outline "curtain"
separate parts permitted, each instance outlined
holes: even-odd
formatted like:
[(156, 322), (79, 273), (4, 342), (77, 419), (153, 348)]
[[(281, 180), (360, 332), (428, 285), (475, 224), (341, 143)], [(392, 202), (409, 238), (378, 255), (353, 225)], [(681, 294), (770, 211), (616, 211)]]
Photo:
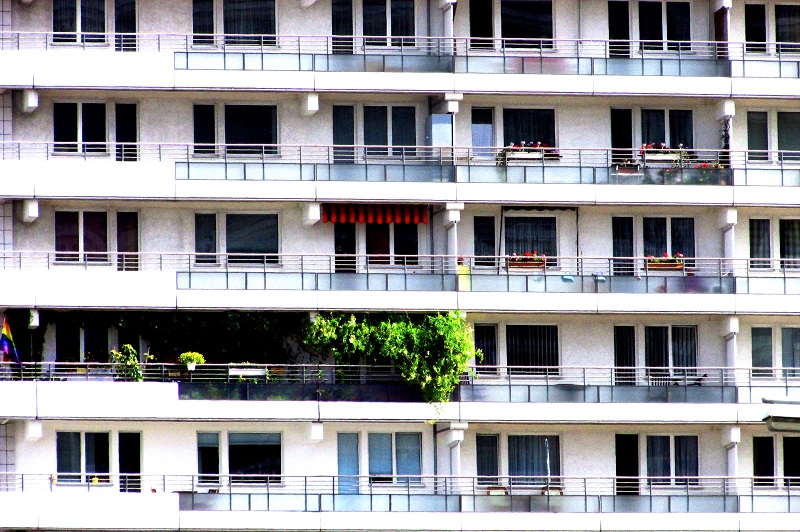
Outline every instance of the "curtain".
[[(696, 477), (700, 474), (698, 465), (699, 461), (698, 440), (698, 436), (674, 436), (675, 456), (675, 477)], [(688, 480), (681, 480), (680, 483), (684, 483)], [(697, 479), (693, 479), (692, 483), (696, 483)]]
[[(388, 108), (385, 106), (364, 106), (363, 110), (364, 114), (364, 142), (366, 146), (386, 146), (389, 144), (388, 135)], [(382, 147), (378, 148), (367, 148), (367, 155), (388, 155), (387, 149)]]
[(74, 0), (53, 0), (53, 33), (67, 33), (67, 35), (54, 36), (54, 42), (65, 42), (74, 41), (76, 37), (74, 33), (77, 31), (77, 12)]
[(419, 482), (421, 473), (421, 433), (397, 433), (395, 436), (397, 469), (398, 481), (403, 482)]
[[(771, 258), (770, 243), (770, 219), (749, 219), (749, 232), (750, 258), (767, 259)], [(770, 260), (750, 260), (750, 268), (770, 268)]]
[(508, 439), (509, 455), (509, 476), (514, 477), (528, 477), (524, 478), (511, 479), (512, 484), (540, 484), (548, 481), (552, 484), (558, 483), (561, 474), (560, 467), (560, 449), (558, 436), (509, 435)]
[[(778, 43), (800, 43), (800, 5), (775, 5), (776, 33), (776, 39)], [(778, 47), (778, 52), (784, 52), (795, 53), (800, 50), (800, 46), (783, 44)]]
[(363, 0), (362, 6), (363, 10), (363, 18), (362, 23), (364, 36), (372, 36), (381, 38), (366, 39), (364, 44), (371, 45), (386, 45), (387, 25), (386, 0)]
[(80, 0), (81, 24), (81, 32), (96, 35), (82, 35), (84, 42), (105, 42), (104, 34), (106, 30), (105, 0)]
[(368, 433), (368, 464), (370, 477), (378, 477), (370, 479), (373, 481), (385, 480), (380, 477), (391, 477), (393, 473), (392, 454), (392, 434), (386, 433)]
[(621, 275), (632, 276), (634, 273), (634, 264), (632, 259), (629, 258), (634, 256), (633, 241), (633, 217), (612, 217), (612, 253), (614, 257), (624, 257), (621, 259), (615, 259), (613, 263), (615, 275)]
[(615, 371), (615, 385), (631, 385), (635, 384), (635, 370), (632, 369), (628, 370), (623, 368), (632, 368), (636, 366), (635, 354), (635, 330), (634, 326), (614, 326), (614, 364), (617, 369)]
[(666, 144), (665, 112), (662, 110), (656, 110), (644, 109), (641, 111), (642, 133), (642, 144), (646, 145), (651, 144)]
[(243, 154), (250, 153), (260, 155), (264, 153), (277, 153), (277, 107), (273, 105), (225, 105), (225, 144), (230, 145), (240, 145), (227, 147), (228, 153)]
[(553, 257), (557, 256), (556, 227), (556, 217), (505, 217), (505, 255), (515, 254), (522, 255), (527, 252)]
[(553, 10), (551, 1), (532, 0), (501, 0), (501, 36), (505, 39), (510, 39), (504, 45), (515, 47), (552, 47), (552, 42), (532, 41), (526, 39), (553, 39)]
[(260, 256), (237, 256), (229, 257), (230, 261), (237, 262), (278, 263), (278, 218), (277, 214), (226, 214), (226, 252), (233, 255), (238, 254), (264, 254)]
[(781, 159), (786, 160), (800, 161), (800, 146), (800, 138), (797, 134), (800, 129), (800, 112), (778, 112), (777, 120), (778, 136), (778, 149), (782, 152), (786, 151), (791, 153), (781, 153)]
[(483, 354), (483, 359), (478, 365), (493, 366), (497, 365), (497, 326), (493, 324), (488, 325), (474, 325), (474, 340), (475, 348), (480, 350)]
[(655, 257), (660, 257), (667, 252), (666, 218), (643, 217), (643, 223), (644, 257), (652, 256)]
[[(783, 259), (800, 259), (800, 220), (780, 220), (779, 225), (780, 254)], [(787, 268), (797, 268), (800, 263), (796, 260), (787, 260), (782, 262), (782, 267)]]
[[(340, 477), (338, 480), (338, 493), (347, 494), (357, 494), (359, 491), (359, 482), (357, 477), (359, 474), (359, 456), (358, 447), (359, 437), (358, 433), (339, 433), (337, 436), (337, 452), (338, 474)], [(342, 477), (351, 477), (349, 478), (340, 478)]]
[[(56, 432), (56, 439), (57, 465), (58, 481), (79, 481), (81, 468), (81, 443), (80, 432)], [(61, 475), (64, 473), (77, 473), (77, 475)]]
[(414, 46), (415, 27), (414, 22), (414, 0), (390, 0), (391, 34), (394, 37), (402, 37), (392, 39), (392, 46)]
[(85, 461), (87, 477), (85, 482), (91, 482), (91, 478), (97, 474), (104, 473), (106, 475), (99, 478), (109, 480), (107, 475), (110, 471), (109, 450), (109, 433), (100, 432), (98, 433), (85, 433)]
[[(669, 368), (669, 360), (668, 327), (662, 326), (645, 326), (645, 365), (649, 368)], [(656, 374), (663, 374), (664, 370), (652, 370), (648, 371), (651, 375)]]
[[(662, 2), (641, 1), (638, 3), (639, 13), (639, 39), (642, 41), (663, 41), (662, 16)], [(663, 45), (661, 42), (648, 42), (642, 44), (642, 49), (646, 50), (651, 49), (661, 50)]]
[(555, 133), (555, 114), (553, 109), (503, 109), (504, 145), (539, 142), (549, 147), (556, 146)]
[[(800, 328), (782, 328), (782, 366), (785, 368), (800, 368)], [(800, 376), (800, 371), (795, 369), (785, 370), (785, 374), (792, 377), (796, 376)]]
[[(392, 135), (391, 144), (394, 146), (416, 146), (416, 131), (415, 108), (408, 106), (394, 106), (391, 108), (392, 126)], [(413, 156), (415, 152), (413, 148), (392, 149), (392, 155), (400, 155)]]
[(685, 2), (667, 1), (666, 6), (667, 30), (667, 40), (672, 42), (668, 43), (668, 50), (689, 50), (691, 46), (689, 41), (691, 40), (690, 29), (690, 2)]
[(205, 36), (214, 34), (214, 19), (213, 0), (193, 0), (193, 44), (213, 44), (213, 38)]
[[(223, 0), (223, 15), (224, 33), (231, 35), (248, 35), (259, 36), (246, 38), (238, 37), (226, 40), (226, 44), (238, 44), (275, 45), (274, 37), (276, 32), (275, 9), (275, 0)], [(260, 37), (265, 35), (273, 36), (267, 39)]]
[(86, 261), (104, 261), (108, 260), (106, 253), (108, 250), (108, 221), (106, 212), (83, 212), (83, 249), (86, 254)]
[(662, 477), (669, 478), (671, 474), (670, 467), (670, 436), (655, 436), (647, 435), (647, 476), (651, 478), (652, 483), (668, 483), (668, 480), (664, 481), (652, 480), (652, 479)]
[(695, 326), (672, 326), (672, 366), (679, 368), (690, 368), (686, 373), (695, 374), (697, 370), (691, 369), (697, 367), (697, 332)]
[[(671, 256), (680, 253), (686, 257), (695, 257), (695, 241), (694, 218), (671, 218), (670, 222), (671, 240)], [(694, 261), (686, 261), (686, 266), (690, 267), (694, 266)]]
[(507, 347), (507, 365), (512, 366), (519, 366), (541, 368), (532, 370), (534, 374), (557, 373), (559, 362), (558, 339), (558, 325), (508, 325), (506, 329)]
[(681, 147), (687, 149), (693, 148), (693, 123), (691, 110), (669, 110), (670, 144), (672, 148), (677, 148)]
[[(499, 254), (496, 248), (495, 235), (495, 216), (476, 216), (473, 218), (474, 240), (474, 255), (477, 257), (493, 257)], [(496, 260), (492, 258), (481, 259), (475, 258), (475, 265), (493, 266), (496, 265)]]
[(499, 435), (495, 434), (484, 435), (478, 434), (476, 437), (476, 453), (478, 484), (491, 485), (498, 484), (499, 466), (499, 453), (498, 451)]
[(753, 327), (751, 330), (751, 350), (752, 358), (751, 362), (753, 367), (759, 367), (770, 368), (773, 366), (772, 357), (773, 352), (772, 339), (772, 328), (766, 327)]

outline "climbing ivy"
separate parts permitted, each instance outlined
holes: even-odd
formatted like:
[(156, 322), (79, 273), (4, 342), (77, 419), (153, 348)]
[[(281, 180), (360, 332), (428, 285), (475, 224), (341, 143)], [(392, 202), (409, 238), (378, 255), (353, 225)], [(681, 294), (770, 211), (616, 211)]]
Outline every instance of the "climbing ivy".
[(419, 387), (425, 400), (432, 402), (447, 402), (461, 375), (466, 371), (469, 360), (476, 356), (481, 357), (481, 353), (474, 348), (470, 328), (464, 319), (456, 312), (421, 316), (398, 315), (378, 316), (368, 314), (359, 316), (336, 313), (321, 315), (306, 325), (303, 337), (304, 345), (313, 351), (332, 354), (338, 364), (350, 364), (367, 363), (381, 364), (392, 363), (400, 372), (406, 382)]

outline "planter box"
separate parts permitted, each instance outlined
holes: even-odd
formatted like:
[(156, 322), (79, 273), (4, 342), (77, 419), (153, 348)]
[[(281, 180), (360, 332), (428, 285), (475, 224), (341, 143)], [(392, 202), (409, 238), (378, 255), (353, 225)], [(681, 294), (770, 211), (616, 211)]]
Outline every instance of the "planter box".
[(645, 265), (647, 270), (684, 270), (684, 262), (649, 262)]
[(537, 261), (531, 261), (519, 260), (515, 261), (507, 260), (507, 267), (510, 269), (516, 268), (539, 269), (543, 269), (545, 265), (545, 260)]

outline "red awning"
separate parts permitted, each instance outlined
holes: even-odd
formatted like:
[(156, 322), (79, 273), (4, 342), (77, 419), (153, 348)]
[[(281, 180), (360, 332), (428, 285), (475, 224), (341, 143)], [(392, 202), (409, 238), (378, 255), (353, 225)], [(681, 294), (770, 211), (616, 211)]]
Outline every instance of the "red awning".
[(381, 224), (385, 223), (414, 224), (428, 224), (428, 205), (392, 204), (334, 204), (322, 204), (322, 210), (321, 214), (323, 223), (371, 223)]

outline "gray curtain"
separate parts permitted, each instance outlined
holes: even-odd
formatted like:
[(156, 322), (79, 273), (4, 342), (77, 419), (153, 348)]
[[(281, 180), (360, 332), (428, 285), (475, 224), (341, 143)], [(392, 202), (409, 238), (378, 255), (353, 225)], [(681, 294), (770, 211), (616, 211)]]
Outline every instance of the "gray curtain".
[[(227, 44), (275, 45), (274, 36), (276, 32), (275, 5), (275, 0), (223, 0), (223, 15), (224, 33), (231, 35), (252, 35), (258, 37), (236, 37), (226, 40)], [(260, 37), (265, 35), (272, 36), (268, 38)]]
[[(674, 447), (675, 445), (675, 477), (697, 477), (699, 473), (699, 464), (698, 436), (675, 436)], [(692, 479), (683, 479), (677, 481), (680, 483), (697, 483), (697, 478)]]
[[(647, 326), (645, 329), (645, 365), (649, 368), (667, 368), (669, 365), (668, 340), (668, 327), (660, 326)], [(656, 370), (651, 369), (649, 374), (661, 374), (667, 371), (662, 369)]]
[(782, 267), (796, 268), (800, 263), (797, 259), (800, 259), (800, 220), (790, 220), (782, 219), (779, 226), (780, 254), (782, 259), (794, 259), (782, 261)]
[[(771, 257), (770, 246), (770, 219), (749, 219), (749, 233), (750, 255), (751, 258), (769, 259)], [(750, 260), (750, 268), (770, 268), (770, 260)]]
[(505, 217), (505, 255), (515, 254), (522, 255), (527, 252), (553, 257), (557, 255), (556, 228), (556, 217)]
[(653, 436), (647, 435), (647, 475), (652, 483), (669, 483), (669, 480), (658, 480), (660, 477), (669, 479), (670, 475), (670, 436)]
[(552, 368), (559, 365), (558, 340), (558, 327), (554, 325), (507, 325), (506, 329), (507, 351), (507, 365), (512, 366), (523, 366), (543, 369), (533, 369), (532, 373), (541, 374), (548, 372), (556, 373), (558, 368)]
[(645, 217), (643, 220), (643, 229), (644, 251), (645, 257), (649, 256), (660, 257), (667, 251), (667, 232), (666, 218), (658, 217), (660, 218)]
[(509, 453), (509, 476), (514, 477), (527, 477), (525, 478), (511, 479), (512, 484), (542, 484), (548, 482), (552, 484), (558, 483), (561, 474), (560, 467), (560, 449), (558, 436), (510, 435), (508, 439)]
[[(800, 368), (800, 328), (782, 328), (782, 366), (785, 368)], [(796, 369), (787, 369), (784, 373), (789, 376), (800, 376), (800, 372)]]
[[(672, 326), (672, 350), (673, 366), (680, 368), (697, 368), (697, 335), (695, 326)], [(696, 370), (688, 370), (687, 373), (694, 374)]]

